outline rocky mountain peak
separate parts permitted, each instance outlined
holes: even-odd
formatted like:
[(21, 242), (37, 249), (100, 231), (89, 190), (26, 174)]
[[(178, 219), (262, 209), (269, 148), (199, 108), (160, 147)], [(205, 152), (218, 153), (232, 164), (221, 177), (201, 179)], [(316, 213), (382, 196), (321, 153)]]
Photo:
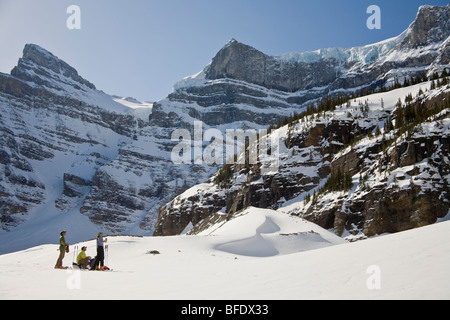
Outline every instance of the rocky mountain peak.
[[(247, 81), (250, 82), (258, 82), (258, 78), (253, 78), (251, 74), (255, 74), (263, 71), (265, 65), (266, 55), (250, 46), (239, 42), (232, 38), (216, 55), (213, 59), (212, 62), (205, 72), (207, 79), (211, 80), (223, 78), (229, 78)], [(252, 61), (256, 62), (256, 65), (247, 63), (248, 61)], [(255, 67), (260, 72), (254, 72)]]
[(19, 60), (18, 65), (11, 71), (11, 75), (23, 80), (45, 85), (49, 87), (55, 87), (55, 82), (61, 82), (61, 75), (66, 78), (67, 82), (76, 88), (80, 88), (81, 85), (91, 89), (96, 89), (94, 85), (80, 76), (76, 70), (64, 61), (60, 59), (48, 51), (35, 44), (26, 44), (23, 51), (23, 56)]
[(62, 67), (68, 69), (75, 70), (73, 68), (45, 49), (37, 45), (33, 44), (26, 44), (23, 51), (23, 59), (29, 60), (35, 63), (40, 66), (45, 67), (52, 70), (57, 73), (59, 73)]
[(211, 80), (224, 79), (224, 78), (242, 81), (270, 89), (274, 89), (285, 92), (295, 92), (299, 90), (303, 90), (326, 85), (335, 80), (336, 76), (336, 68), (338, 64), (330, 60), (307, 63), (303, 63), (283, 61), (272, 56), (264, 53), (248, 45), (241, 43), (234, 39), (232, 39), (216, 54), (211, 63), (204, 71), (206, 79)]
[(406, 46), (413, 48), (430, 45), (430, 44), (445, 41), (450, 35), (450, 4), (442, 7), (425, 5), (419, 8), (415, 21), (410, 26), (407, 31), (407, 35), (402, 44), (402, 49)]

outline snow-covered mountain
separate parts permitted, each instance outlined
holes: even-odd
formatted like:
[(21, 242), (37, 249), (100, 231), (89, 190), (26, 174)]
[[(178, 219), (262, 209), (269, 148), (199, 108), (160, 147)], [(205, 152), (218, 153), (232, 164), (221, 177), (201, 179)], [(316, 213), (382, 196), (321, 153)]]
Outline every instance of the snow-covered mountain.
[(444, 40), (444, 46), (448, 33), (449, 26), (448, 17), (448, 10), (442, 10), (442, 8), (425, 5), (420, 7), (415, 21), (401, 35), (373, 44), (365, 45), (360, 47), (346, 48), (329, 48), (306, 52), (295, 52), (278, 55), (276, 58), (285, 61), (304, 63), (309, 63), (327, 59), (334, 59), (339, 61), (345, 65), (355, 64), (357, 67), (369, 63), (374, 62), (381, 64), (388, 61), (399, 62), (412, 58), (408, 50), (421, 47), (419, 54), (420, 56), (429, 54), (437, 48), (436, 44), (440, 44)]
[[(417, 103), (440, 95), (430, 104), (437, 102), (441, 105), (447, 94), (440, 89), (432, 93), (422, 94), (432, 85), (427, 81), (435, 74), (441, 75), (444, 69), (449, 67), (449, 50), (450, 25), (448, 21), (450, 6), (442, 7), (423, 6), (419, 10), (415, 21), (398, 37), (368, 46), (346, 49), (339, 48), (320, 50), (315, 53), (301, 53), (272, 57), (233, 39), (218, 53), (203, 71), (178, 83), (168, 100), (160, 102), (157, 107), (168, 107), (183, 103), (190, 112), (206, 122), (217, 126), (224, 122), (231, 122), (235, 118), (227, 119), (217, 110), (231, 109), (238, 119), (263, 123), (272, 117), (271, 111), (281, 115), (305, 110), (307, 105), (321, 101), (326, 105), (345, 97), (366, 95), (374, 90), (383, 92), (388, 88), (394, 88), (422, 81), (423, 85), (369, 96), (351, 101), (347, 97), (347, 106), (341, 105), (339, 115), (319, 112), (312, 118), (303, 118), (303, 125), (290, 126), (280, 130), (281, 143), (282, 169), (276, 174), (260, 175), (258, 167), (234, 166), (235, 181), (220, 189), (214, 181), (216, 175), (206, 183), (191, 189), (162, 208), (155, 233), (159, 235), (179, 234), (190, 222), (194, 225), (218, 211), (229, 213), (235, 212), (249, 205), (260, 207), (277, 207), (286, 201), (301, 200), (325, 182), (330, 174), (333, 157), (338, 155), (339, 149), (358, 136), (366, 135), (392, 121), (398, 99), (404, 101), (408, 93), (417, 98)], [(333, 229), (336, 214), (342, 206), (344, 212), (352, 212), (343, 207), (342, 202), (327, 215), (315, 214), (320, 205), (310, 209), (309, 216), (324, 227)], [(429, 135), (437, 137), (427, 143), (432, 144), (438, 138), (446, 147), (447, 141), (439, 135), (448, 136), (445, 126)], [(364, 175), (365, 167), (354, 166), (351, 173)], [(364, 148), (365, 152), (358, 155), (361, 160), (376, 151)], [(445, 205), (442, 210), (435, 210), (438, 216), (447, 214)], [(445, 155), (447, 148), (443, 147), (436, 156)], [(385, 227), (374, 233), (398, 229)], [(392, 140), (383, 136), (374, 146), (381, 147), (381, 139)], [(195, 113), (204, 104), (205, 113)], [(340, 165), (345, 164), (349, 157), (342, 157)], [(355, 213), (362, 214), (362, 208), (354, 208)], [(351, 226), (352, 222), (346, 218), (344, 222)], [(444, 171), (441, 182), (447, 179)], [(405, 150), (395, 151), (401, 156)], [(374, 195), (374, 202), (381, 200)], [(432, 214), (428, 221), (436, 219)], [(392, 201), (394, 208), (398, 201)], [(409, 218), (398, 216), (400, 220)]]
[(425, 72), (442, 71), (442, 66), (449, 64), (449, 51), (448, 47), (450, 32), (449, 17), (450, 5), (443, 7), (421, 6), (415, 20), (400, 36), (374, 44), (352, 48), (333, 48), (323, 49), (312, 52), (290, 53), (274, 56), (270, 56), (233, 39), (220, 50), (209, 65), (200, 73), (182, 80), (175, 85), (175, 92), (169, 96), (170, 101), (185, 101), (210, 106), (212, 99), (231, 105), (239, 111), (238, 104), (257, 106), (261, 114), (269, 108), (289, 109), (325, 95), (350, 94), (369, 88), (373, 89), (382, 85), (387, 86), (393, 85), (396, 81), (403, 81), (404, 77), (420, 76)]
[[(434, 223), (448, 215), (450, 207), (450, 160), (448, 156), (450, 149), (450, 88), (448, 84), (433, 89), (435, 81), (427, 81), (414, 85), (348, 100), (344, 103), (333, 105), (327, 110), (311, 112), (290, 120), (289, 124), (283, 126), (269, 134), (279, 140), (278, 146), (271, 152), (278, 155), (278, 162), (274, 169), (262, 171), (271, 165), (272, 157), (260, 158), (253, 164), (248, 160), (240, 164), (226, 165), (206, 182), (191, 188), (164, 206), (160, 213), (161, 235), (176, 234), (191, 225), (194, 233), (206, 226), (222, 223), (248, 206), (272, 209), (302, 217), (351, 240), (391, 232), (397, 232)], [(247, 148), (246, 157), (252, 149), (261, 148), (257, 142)], [(449, 78), (437, 80), (441, 84)]]
[[(1, 92), (0, 96), (1, 120), (0, 183), (2, 239), (12, 237), (13, 241), (3, 241), (2, 250), (12, 250), (16, 241), (19, 247), (29, 244), (47, 242), (49, 235), (65, 225), (74, 227), (83, 222), (78, 228), (80, 236), (90, 233), (85, 228), (91, 226), (90, 232), (96, 228), (80, 212), (80, 208), (91, 191), (94, 177), (98, 169), (114, 160), (118, 156), (120, 148), (133, 142), (137, 131), (145, 125), (143, 119), (134, 113), (137, 110), (116, 101), (110, 96), (98, 90), (63, 61), (36, 45), (25, 45), (23, 56), (10, 75), (0, 74)], [(22, 234), (27, 240), (19, 240)]]
[(43, 48), (32, 44), (26, 45), (22, 57), (10, 74), (0, 74), (0, 205), (1, 213), (0, 252), (9, 252), (35, 244), (52, 242), (61, 229), (67, 229), (78, 240), (90, 238), (100, 230), (116, 234), (170, 234), (202, 219), (202, 214), (187, 219), (185, 226), (162, 223), (165, 214), (159, 209), (176, 196), (211, 177), (219, 166), (200, 163), (174, 164), (171, 158), (173, 148), (179, 142), (171, 138), (175, 129), (186, 129), (192, 136), (195, 121), (201, 121), (203, 130), (217, 129), (223, 133), (228, 129), (266, 128), (281, 118), (304, 111), (309, 103), (320, 100), (326, 94), (331, 97), (384, 87), (425, 74), (430, 77), (436, 72), (441, 73), (449, 63), (449, 5), (442, 7), (421, 6), (416, 19), (402, 35), (382, 43), (354, 49), (331, 49), (312, 58), (310, 54), (269, 56), (234, 39), (226, 44), (199, 74), (183, 79), (174, 86), (174, 90), (166, 99), (148, 104), (109, 95), (96, 89), (94, 85), (79, 75), (75, 69)]
[[(33, 244), (48, 242), (58, 229), (71, 229), (79, 240), (95, 234), (97, 229), (135, 234), (150, 233), (156, 220), (159, 207), (185, 188), (185, 184), (193, 185), (210, 176), (199, 169), (195, 175), (185, 176), (186, 167), (174, 165), (170, 159), (170, 135), (156, 134), (163, 129), (149, 125), (149, 116), (152, 112), (152, 104), (106, 94), (98, 90), (63, 61), (39, 46), (28, 43), (24, 49), (23, 56), (10, 75), (0, 74), (1, 141), (0, 158), (1, 236), (11, 240), (2, 242), (1, 251), (9, 251)], [(147, 226), (140, 229), (141, 222)]]

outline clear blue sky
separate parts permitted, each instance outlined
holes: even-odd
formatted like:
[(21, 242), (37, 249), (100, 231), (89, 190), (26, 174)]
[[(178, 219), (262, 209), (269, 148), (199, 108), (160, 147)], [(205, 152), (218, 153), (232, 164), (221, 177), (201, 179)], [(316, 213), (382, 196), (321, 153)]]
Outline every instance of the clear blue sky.
[[(430, 0), (426, 1), (412, 0), (272, 0), (130, 0), (126, 1), (92, 0), (0, 0), (0, 72), (9, 73), (16, 64), (26, 43), (35, 43), (50, 51), (77, 69), (79, 74), (107, 93), (152, 101), (164, 98), (171, 92), (174, 83), (184, 77), (198, 72), (208, 64), (220, 48), (232, 38), (252, 46), (268, 54), (305, 51), (338, 46), (343, 47), (359, 46), (376, 42), (399, 35), (414, 20), (419, 6), (424, 4), (437, 5), (446, 5), (448, 1)], [(369, 16), (366, 12), (369, 5), (377, 5), (381, 8), (382, 30), (370, 30), (365, 26)], [(70, 15), (66, 13), (67, 7), (74, 4), (81, 8), (81, 30), (69, 30), (65, 25)]]

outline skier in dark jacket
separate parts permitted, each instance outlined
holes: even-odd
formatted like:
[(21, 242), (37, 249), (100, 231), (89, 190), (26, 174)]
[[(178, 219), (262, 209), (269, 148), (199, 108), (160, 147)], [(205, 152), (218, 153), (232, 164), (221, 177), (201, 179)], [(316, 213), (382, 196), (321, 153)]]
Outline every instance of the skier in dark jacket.
[(93, 270), (104, 270), (104, 243), (107, 242), (107, 238), (103, 239), (103, 234), (104, 233), (100, 232), (97, 237), (97, 255), (95, 259), (94, 266)]

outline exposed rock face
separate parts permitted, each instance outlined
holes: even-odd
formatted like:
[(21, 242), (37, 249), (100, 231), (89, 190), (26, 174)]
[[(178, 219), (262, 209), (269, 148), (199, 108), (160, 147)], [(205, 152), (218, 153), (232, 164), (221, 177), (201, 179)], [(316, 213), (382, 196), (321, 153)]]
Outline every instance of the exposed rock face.
[[(234, 81), (230, 79), (222, 79), (202, 87), (189, 87), (178, 90), (168, 96), (171, 102), (195, 102), (196, 106), (185, 105), (189, 111), (189, 116), (202, 121), (206, 124), (212, 126), (217, 126), (242, 121), (264, 125), (272, 122), (281, 115), (287, 115), (294, 110), (292, 105), (287, 102), (287, 96), (280, 94), (275, 94), (262, 87), (252, 86), (238, 81)], [(156, 108), (161, 107), (157, 103)]]
[(76, 207), (81, 203), (81, 199), (83, 199), (84, 195), (88, 193), (91, 185), (91, 182), (77, 176), (70, 174), (65, 173), (63, 176), (63, 191), (61, 197), (55, 201), (55, 207), (64, 212), (67, 212)]
[(416, 19), (410, 28), (410, 31), (402, 43), (402, 48), (415, 48), (429, 45), (444, 40), (450, 36), (450, 19), (448, 5), (446, 6), (444, 11), (442, 8), (425, 5), (425, 6), (420, 7)]
[[(441, 152), (445, 154), (450, 147), (448, 134), (445, 132), (443, 137), (439, 135), (434, 135), (427, 138), (419, 138), (404, 142), (390, 149), (384, 156), (380, 156), (376, 165), (372, 165), (367, 171), (363, 159), (371, 154), (366, 151), (356, 153), (357, 157), (361, 160), (359, 164), (355, 163), (347, 168), (353, 173), (358, 174), (365, 172), (366, 179), (372, 180), (371, 175), (382, 174), (387, 176), (375, 184), (360, 182), (359, 190), (352, 194), (343, 194), (337, 201), (329, 202), (330, 197), (325, 197), (302, 212), (304, 218), (317, 223), (328, 229), (334, 229), (335, 233), (341, 236), (345, 233), (361, 233), (365, 236), (369, 237), (387, 232), (392, 233), (423, 226), (434, 223), (448, 214), (450, 207), (447, 173), (450, 169), (449, 164)], [(408, 148), (411, 144), (418, 146), (414, 161), (408, 154)], [(395, 174), (389, 174), (380, 170), (384, 164)], [(332, 164), (335, 168), (342, 161), (342, 157), (338, 157)], [(430, 154), (430, 146), (439, 146), (431, 156)], [(406, 163), (401, 160), (407, 159), (411, 160)]]
[(213, 80), (225, 78), (230, 78), (256, 84), (269, 89), (274, 89), (287, 92), (294, 92), (328, 85), (336, 79), (336, 69), (339, 65), (337, 61), (333, 60), (322, 60), (317, 62), (307, 63), (302, 62), (294, 63), (286, 62), (267, 55), (251, 47), (241, 43), (233, 39), (215, 56), (211, 64), (205, 71), (206, 79)]
[[(11, 75), (15, 77), (41, 85), (44, 85), (50, 88), (59, 89), (53, 85), (56, 84), (61, 84), (61, 78), (55, 75), (60, 75), (77, 83), (82, 86), (85, 86), (91, 89), (96, 89), (93, 84), (79, 76), (77, 71), (72, 67), (49, 52), (34, 44), (27, 44), (24, 49), (23, 56), (19, 61), (18, 66), (11, 71)], [(36, 76), (34, 76), (26, 71), (31, 68), (35, 70)], [(57, 81), (53, 83), (44, 80), (46, 78)], [(81, 89), (80, 86), (75, 85), (75, 89)], [(53, 74), (49, 72), (51, 70)]]
[(158, 221), (154, 233), (160, 236), (167, 236), (179, 234), (183, 232), (189, 224), (195, 225), (199, 223), (204, 219), (219, 211), (227, 206), (227, 198), (223, 197), (223, 195), (217, 193), (218, 189), (214, 188), (211, 183), (211, 189), (204, 192), (195, 192), (194, 194), (190, 195), (190, 190), (186, 191), (189, 195), (187, 198), (176, 198), (166, 204), (161, 208)]

